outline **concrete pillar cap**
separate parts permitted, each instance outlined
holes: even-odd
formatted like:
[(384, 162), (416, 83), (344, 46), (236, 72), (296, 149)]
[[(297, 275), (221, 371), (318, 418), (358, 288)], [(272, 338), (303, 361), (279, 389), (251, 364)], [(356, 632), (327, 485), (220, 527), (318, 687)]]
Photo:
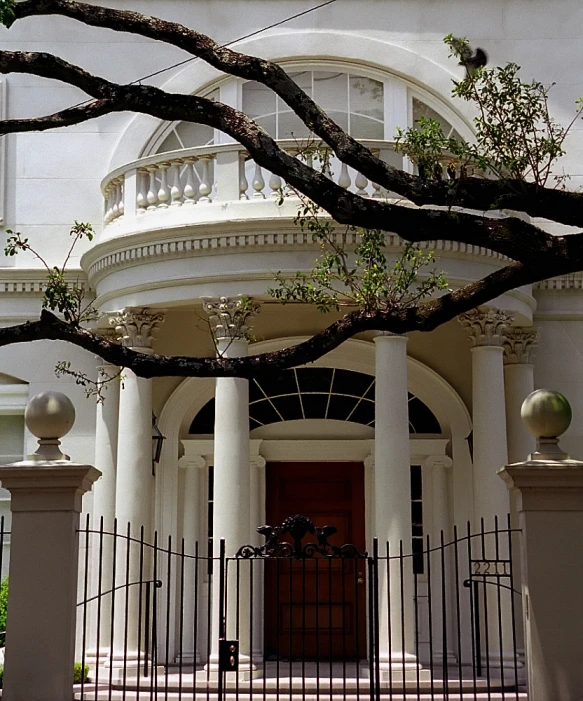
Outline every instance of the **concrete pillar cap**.
[(61, 460), (69, 458), (60, 451), (59, 447), (61, 438), (69, 432), (75, 423), (75, 409), (70, 399), (63, 393), (52, 391), (47, 391), (36, 395), (28, 403), (24, 413), (25, 422), (30, 432), (38, 438), (39, 449), (29, 458), (35, 460)]

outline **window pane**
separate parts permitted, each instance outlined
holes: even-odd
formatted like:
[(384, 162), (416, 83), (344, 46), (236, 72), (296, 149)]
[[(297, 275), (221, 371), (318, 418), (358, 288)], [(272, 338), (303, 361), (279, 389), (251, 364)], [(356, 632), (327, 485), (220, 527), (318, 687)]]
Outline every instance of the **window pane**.
[(348, 94), (347, 75), (342, 73), (318, 71), (314, 73), (314, 98), (318, 105), (326, 111), (333, 110), (347, 113), (348, 109)]
[(461, 139), (459, 135), (453, 128), (451, 124), (447, 120), (428, 105), (415, 98), (412, 99), (413, 124), (415, 125), (422, 116), (438, 122), (441, 126), (445, 136), (452, 136), (456, 138)]
[(358, 76), (350, 76), (349, 82), (350, 88), (350, 108), (351, 112), (374, 118), (381, 121), (384, 119), (384, 86), (380, 81)]
[(278, 127), (277, 138), (282, 139), (289, 139), (309, 136), (310, 132), (306, 126), (295, 113), (289, 111), (278, 114)]
[(265, 86), (256, 82), (250, 81), (243, 84), (242, 91), (242, 110), (250, 117), (256, 117), (275, 113), (276, 109), (276, 97), (274, 93)]
[(1, 438), (0, 447), (0, 464), (6, 464), (22, 460), (24, 449), (24, 415), (2, 415), (0, 418), (0, 434)]
[(202, 146), (212, 144), (214, 140), (214, 130), (210, 127), (206, 125), (195, 124), (188, 122), (182, 122), (176, 126), (176, 131), (180, 139), (185, 147), (196, 146)]
[(305, 91), (312, 98), (312, 71), (292, 71), (287, 73), (301, 89)]
[(174, 130), (173, 130), (160, 145), (157, 150), (157, 153), (164, 153), (170, 151), (177, 150), (183, 148), (183, 146), (178, 139)]
[(384, 139), (384, 127), (383, 123), (360, 115), (351, 114), (350, 121), (350, 134), (356, 138), (363, 139)]

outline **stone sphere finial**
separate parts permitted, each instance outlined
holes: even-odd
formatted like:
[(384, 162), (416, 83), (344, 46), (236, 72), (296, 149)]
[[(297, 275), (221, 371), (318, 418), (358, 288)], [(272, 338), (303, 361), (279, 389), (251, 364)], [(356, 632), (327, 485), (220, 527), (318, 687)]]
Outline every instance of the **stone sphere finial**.
[(36, 453), (28, 458), (38, 460), (57, 460), (70, 459), (59, 450), (60, 439), (70, 431), (75, 421), (75, 409), (70, 399), (63, 393), (52, 391), (47, 391), (36, 395), (28, 402), (24, 416), (26, 424), (31, 433), (38, 438), (39, 448)]
[(537, 450), (534, 456), (540, 459), (547, 455), (555, 459), (569, 457), (560, 450), (558, 443), (558, 437), (564, 433), (569, 428), (572, 418), (572, 411), (568, 400), (559, 392), (546, 389), (540, 389), (531, 393), (524, 401), (521, 408), (521, 417), (527, 428), (537, 439)]

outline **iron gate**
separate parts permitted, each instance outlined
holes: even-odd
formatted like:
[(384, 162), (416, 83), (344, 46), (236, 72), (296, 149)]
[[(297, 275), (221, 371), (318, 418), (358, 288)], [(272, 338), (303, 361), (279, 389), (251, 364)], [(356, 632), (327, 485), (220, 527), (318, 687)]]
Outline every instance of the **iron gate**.
[(291, 700), (340, 695), (372, 700), (387, 697), (474, 699), (478, 693), (489, 699), (522, 699), (522, 662), (518, 651), (520, 604), (512, 566), (518, 532), (495, 521), (492, 528), (467, 526), (463, 534), (454, 529), (452, 540), (426, 538), (423, 550), (373, 541), (372, 553), (361, 552), (354, 544), (334, 544), (335, 526), (314, 524), (309, 518), (297, 515), (277, 527), (264, 526), (257, 530), (266, 538), (263, 546), (245, 545), (229, 557), (222, 541), (218, 558), (204, 554), (197, 544), (190, 550), (182, 539), (176, 548), (170, 537), (162, 547), (156, 536), (151, 543), (145, 542), (143, 530), (134, 538), (129, 527), (124, 534), (86, 528), (80, 532), (84, 549), (82, 600), (79, 605), (79, 660), (91, 667), (90, 679), (78, 688), (77, 699), (118, 699), (131, 690), (133, 699), (205, 698), (220, 701), (224, 698), (263, 701), (283, 695)]

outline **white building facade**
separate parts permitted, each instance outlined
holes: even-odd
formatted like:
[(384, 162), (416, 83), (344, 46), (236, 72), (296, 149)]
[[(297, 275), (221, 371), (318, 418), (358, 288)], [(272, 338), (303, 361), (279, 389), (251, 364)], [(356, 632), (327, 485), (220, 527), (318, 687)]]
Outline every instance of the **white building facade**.
[[(583, 454), (582, 422), (583, 276), (578, 274), (511, 291), (484, 308), (426, 334), (359, 336), (309, 366), (256, 380), (188, 378), (141, 379), (125, 369), (123, 383), (109, 383), (105, 403), (97, 406), (67, 377), (56, 379), (53, 367), (62, 359), (94, 377), (118, 372), (86, 352), (55, 341), (0, 348), (0, 420), (3, 461), (31, 452), (22, 417), (27, 399), (48, 388), (66, 392), (76, 405), (77, 422), (65, 445), (74, 460), (94, 463), (104, 474), (85, 504), (94, 519), (145, 526), (145, 534), (210, 542), (222, 536), (232, 552), (245, 543), (258, 543), (257, 526), (309, 508), (314, 519), (345, 520), (345, 537), (368, 550), (373, 539), (410, 542), (453, 537), (453, 526), (506, 516), (511, 507), (507, 490), (495, 472), (505, 463), (524, 459), (534, 446), (519, 420), (519, 404), (535, 387), (550, 386), (564, 392), (573, 406), (575, 420), (563, 441), (564, 449)], [(120, 113), (66, 129), (4, 137), (0, 199), (4, 227), (22, 232), (49, 265), (61, 264), (69, 245), (67, 232), (75, 220), (91, 222), (99, 235), (71, 259), (71, 275), (87, 282), (101, 316), (100, 329), (139, 351), (191, 356), (213, 355), (216, 312), (230, 313), (240, 294), (252, 297), (261, 311), (248, 321), (254, 338), (216, 339), (233, 356), (283, 349), (313, 335), (334, 318), (302, 305), (279, 306), (268, 294), (276, 271), (310, 270), (319, 247), (292, 223), (299, 203), (293, 196), (278, 204), (281, 180), (255, 165), (240, 145), (204, 126), (162, 123), (148, 116)], [(409, 167), (392, 147), (396, 127), (408, 127), (423, 114), (439, 119), (447, 131), (472, 139), (472, 115), (465, 104), (451, 98), (451, 82), (460, 72), (441, 40), (450, 31), (488, 49), (492, 63), (519, 62), (525, 77), (556, 83), (550, 93), (551, 112), (563, 123), (570, 121), (583, 86), (578, 69), (583, 10), (575, 0), (463, 2), (343, 0), (272, 29), (256, 31), (312, 6), (302, 0), (267, 3), (254, 1), (136, 3), (131, 8), (179, 21), (239, 50), (280, 62), (335, 120), (391, 164)], [(175, 48), (53, 17), (23, 20), (0, 35), (4, 48), (52, 52), (109, 79), (126, 83), (154, 73), (148, 81), (169, 91), (205, 95), (246, 111), (293, 153), (306, 128), (275, 96), (261, 86), (224, 76), (197, 59), (175, 66), (186, 57)], [(0, 322), (6, 326), (38, 317), (45, 270), (30, 254), (0, 260)], [(41, 115), (81, 102), (85, 97), (72, 87), (29, 76), (10, 75), (2, 81), (2, 114), (9, 118)], [(504, 266), (503, 257), (476, 247), (439, 242), (438, 264), (454, 289)], [(332, 175), (341, 185), (371, 197), (391, 196), (362, 176), (332, 161)], [(579, 187), (582, 133), (578, 123), (570, 135), (562, 168), (572, 176), (569, 186)], [(152, 463), (152, 414), (165, 438), (159, 463)], [(342, 482), (353, 496), (345, 504), (332, 496)], [(403, 242), (388, 234), (388, 253), (397, 254)]]

